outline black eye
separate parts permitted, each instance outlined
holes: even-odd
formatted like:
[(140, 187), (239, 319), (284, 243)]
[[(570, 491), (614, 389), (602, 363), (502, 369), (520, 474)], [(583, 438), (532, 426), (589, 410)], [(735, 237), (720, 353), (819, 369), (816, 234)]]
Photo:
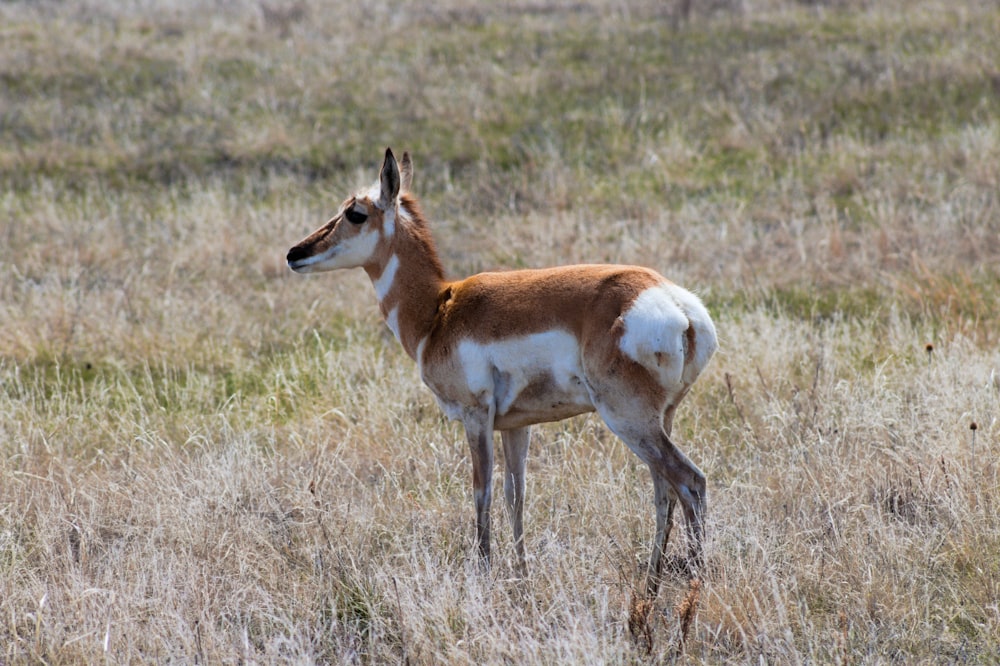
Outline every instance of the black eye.
[(366, 213), (363, 213), (351, 207), (350, 209), (346, 210), (344, 214), (347, 220), (353, 224), (359, 225), (365, 222), (368, 216)]

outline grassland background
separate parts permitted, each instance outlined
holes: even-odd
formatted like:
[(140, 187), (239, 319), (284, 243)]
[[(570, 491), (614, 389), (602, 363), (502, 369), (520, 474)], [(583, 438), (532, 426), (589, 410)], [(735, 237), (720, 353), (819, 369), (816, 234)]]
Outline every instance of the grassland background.
[[(401, 3), (301, 2), (73, 0), (0, 4), (0, 662), (648, 663), (991, 663), (1000, 651), (1000, 422), (1000, 5), (990, 1), (695, 2), (688, 18), (675, 6), (649, 2)], [(286, 247), (327, 218), (345, 194), (372, 181), (385, 145), (415, 156), (416, 184), (452, 276), (490, 268), (605, 260), (650, 265), (702, 295), (717, 321), (722, 349), (678, 414), (677, 439), (709, 476), (708, 575), (685, 634), (678, 614), (687, 582), (667, 581), (639, 640), (626, 623), (653, 529), (649, 474), (594, 417), (536, 428), (530, 452), (526, 522), (530, 577), (512, 580), (510, 529), (500, 503), (494, 509), (497, 564), (486, 577), (474, 566), (470, 473), (461, 432), (441, 417), (413, 367), (381, 323), (363, 273), (294, 277), (283, 265)]]

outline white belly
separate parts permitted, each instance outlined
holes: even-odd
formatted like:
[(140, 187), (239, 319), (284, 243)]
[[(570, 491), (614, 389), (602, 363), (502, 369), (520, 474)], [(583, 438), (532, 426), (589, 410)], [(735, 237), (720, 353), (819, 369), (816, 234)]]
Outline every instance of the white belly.
[[(567, 332), (556, 330), (485, 343), (467, 340), (458, 344), (456, 358), (462, 370), (466, 395), (474, 397), (474, 401), (484, 407), (492, 406), (495, 410), (494, 426), (497, 430), (543, 422), (559, 420), (594, 409), (580, 361), (580, 351), (576, 338)], [(460, 417), (460, 410), (450, 408), (463, 401), (461, 397), (445, 395), (435, 389), (448, 417)]]

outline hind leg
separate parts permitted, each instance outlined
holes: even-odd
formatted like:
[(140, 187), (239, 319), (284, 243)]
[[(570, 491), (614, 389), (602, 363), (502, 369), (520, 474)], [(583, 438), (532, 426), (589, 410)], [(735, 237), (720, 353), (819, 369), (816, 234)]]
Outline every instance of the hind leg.
[(705, 476), (698, 467), (687, 458), (664, 433), (661, 443), (667, 458), (672, 459), (671, 472), (667, 479), (673, 491), (677, 496), (684, 512), (688, 539), (688, 566), (693, 575), (703, 566), (704, 517), (707, 501), (707, 485)]
[[(706, 500), (706, 483), (704, 474), (671, 440), (664, 427), (665, 414), (660, 407), (642, 406), (642, 400), (620, 391), (604, 391), (595, 403), (598, 412), (610, 428), (650, 469), (653, 477), (657, 528), (648, 571), (647, 589), (652, 597), (656, 594), (662, 569), (663, 554), (670, 531), (672, 509), (678, 502), (684, 511), (688, 540), (688, 564), (691, 571), (697, 570), (702, 563), (703, 522)], [(673, 412), (668, 409), (671, 422)]]
[[(650, 470), (654, 487), (654, 503), (656, 511), (656, 529), (654, 544), (647, 571), (647, 591), (650, 597), (655, 596), (663, 572), (666, 551), (673, 524), (673, 513), (678, 500), (668, 479), (659, 475), (651, 466)], [(663, 430), (670, 438), (676, 406), (690, 387), (685, 387), (669, 406), (664, 410), (663, 425)]]
[(656, 504), (657, 529), (653, 552), (650, 559), (648, 590), (655, 595), (663, 566), (663, 556), (672, 526), (671, 515), (675, 505), (680, 504), (684, 514), (688, 540), (687, 568), (693, 575), (701, 567), (703, 559), (702, 547), (704, 536), (704, 517), (706, 502), (706, 483), (704, 475), (673, 443), (662, 430), (657, 437), (653, 435), (648, 436), (656, 442), (652, 447), (645, 444), (646, 439), (640, 440), (643, 444), (637, 447), (630, 446), (651, 468), (654, 478), (654, 500)]
[[(673, 448), (686, 461), (686, 465), (690, 467), (693, 482), (688, 487), (692, 495), (692, 503), (696, 505), (696, 511), (692, 512), (688, 509), (689, 504), (685, 504), (685, 518), (688, 526), (689, 546), (689, 566), (696, 569), (702, 565), (702, 555), (701, 546), (704, 534), (704, 527), (703, 523), (706, 500), (706, 484), (704, 475), (701, 470), (677, 449), (671, 439), (673, 421), (677, 406), (690, 389), (690, 384), (685, 384), (664, 411), (662, 428), (664, 436), (662, 444), (663, 448)], [(671, 511), (677, 499), (668, 479), (666, 484), (671, 497), (670, 506)], [(669, 537), (669, 524), (665, 534)], [(666, 546), (666, 537), (662, 544)]]

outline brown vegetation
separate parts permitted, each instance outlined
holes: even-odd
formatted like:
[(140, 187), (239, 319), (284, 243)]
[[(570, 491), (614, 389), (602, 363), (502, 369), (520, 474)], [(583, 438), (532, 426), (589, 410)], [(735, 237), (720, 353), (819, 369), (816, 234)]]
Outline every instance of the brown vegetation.
[[(1000, 90), (1000, 9), (987, 1), (694, 3), (685, 21), (659, 3), (556, 2), (495, 6), (461, 0), (359, 10), (347, 2), (256, 3), (195, 0), (158, 5), (91, 2), (0, 4), (0, 458), (0, 663), (201, 662), (611, 663), (680, 660), (695, 663), (985, 662), (1000, 652), (1000, 521), (996, 456), (1000, 442)], [(696, 590), (678, 576), (638, 615), (632, 601), (652, 532), (648, 471), (595, 419), (583, 417), (540, 429), (529, 454), (526, 533), (529, 577), (515, 581), (509, 529), (496, 529), (495, 567), (486, 577), (476, 567), (467, 447), (457, 425), (444, 421), (409, 360), (382, 325), (364, 273), (292, 277), (282, 263), (285, 249), (332, 213), (342, 193), (367, 183), (386, 144), (415, 155), (418, 192), (449, 273), (606, 260), (647, 265), (702, 294), (719, 326), (721, 350), (679, 411), (673, 434), (709, 478), (708, 574)]]

